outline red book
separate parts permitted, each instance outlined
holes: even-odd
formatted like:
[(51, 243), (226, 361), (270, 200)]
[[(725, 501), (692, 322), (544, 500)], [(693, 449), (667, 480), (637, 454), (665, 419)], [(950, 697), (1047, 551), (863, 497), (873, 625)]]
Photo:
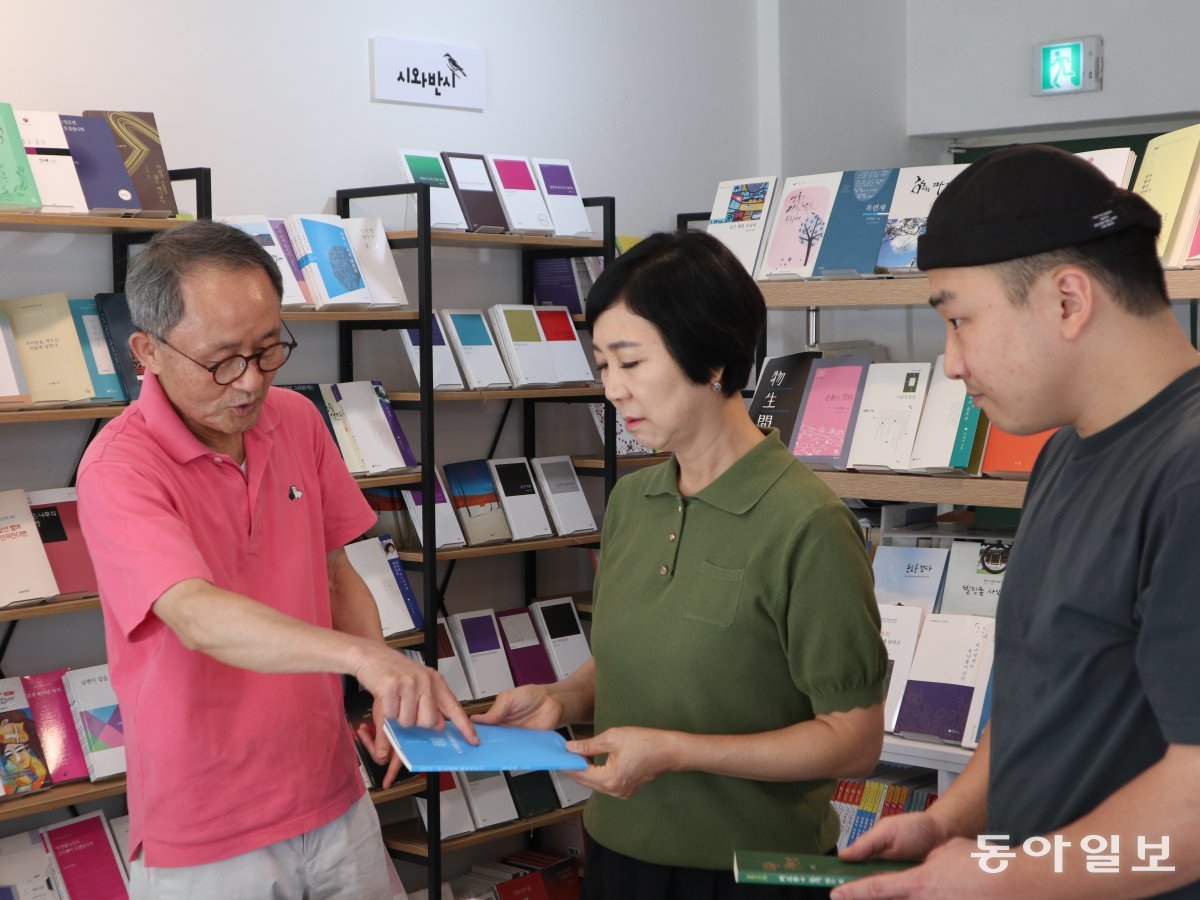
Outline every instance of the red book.
[(96, 576), (80, 528), (77, 506), (77, 496), (74, 487), (27, 492), (27, 498), (60, 593), (64, 595), (98, 593)]
[(1052, 429), (1029, 435), (1014, 435), (1004, 431), (991, 424), (981, 468), (983, 474), (998, 477), (1027, 479), (1042, 448), (1057, 429)]
[(128, 885), (124, 868), (118, 854), (115, 842), (102, 812), (94, 812), (89, 814), (64, 821), (41, 829), (43, 842), (51, 858), (56, 882), (61, 897), (89, 898), (87, 900), (128, 900)]
[(541, 876), (537, 871), (529, 874), (497, 883), (495, 889), (497, 896), (500, 900), (550, 900)]
[(57, 784), (89, 778), (85, 759), (62, 682), (62, 675), (68, 670), (59, 669), (48, 672), (22, 676), (22, 683), (52, 782)]
[(549, 900), (578, 900), (581, 892), (581, 881), (573, 860), (569, 857), (548, 854), (527, 850), (505, 857), (503, 861), (507, 864), (532, 870), (540, 875)]
[(548, 684), (557, 680), (545, 649), (541, 642), (528, 609), (517, 608), (496, 613), (506, 656), (516, 685), (537, 684)]

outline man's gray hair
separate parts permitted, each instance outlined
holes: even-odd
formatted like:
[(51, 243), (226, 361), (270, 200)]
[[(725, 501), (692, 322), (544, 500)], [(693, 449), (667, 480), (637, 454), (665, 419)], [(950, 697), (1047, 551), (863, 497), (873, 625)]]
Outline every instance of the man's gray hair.
[(181, 286), (184, 279), (197, 270), (211, 267), (227, 271), (257, 267), (267, 273), (278, 297), (282, 297), (282, 279), (276, 263), (255, 237), (233, 226), (209, 220), (199, 220), (158, 233), (135, 258), (126, 279), (125, 293), (134, 327), (159, 337), (166, 337), (179, 322), (184, 313)]

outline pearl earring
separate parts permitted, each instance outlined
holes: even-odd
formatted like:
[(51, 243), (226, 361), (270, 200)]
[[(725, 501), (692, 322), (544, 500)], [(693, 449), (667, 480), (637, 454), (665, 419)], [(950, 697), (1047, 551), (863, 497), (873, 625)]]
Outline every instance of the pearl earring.
[(713, 381), (712, 386), (713, 390), (718, 392), (722, 390), (722, 384), (718, 381)]

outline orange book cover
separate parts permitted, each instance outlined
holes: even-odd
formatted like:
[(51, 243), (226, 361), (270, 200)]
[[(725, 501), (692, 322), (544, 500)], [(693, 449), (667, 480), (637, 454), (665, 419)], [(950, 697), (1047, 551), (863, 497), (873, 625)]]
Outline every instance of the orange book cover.
[(1029, 435), (1014, 435), (1000, 429), (994, 425), (991, 425), (982, 465), (983, 474), (1004, 477), (1027, 477), (1043, 447), (1057, 428)]

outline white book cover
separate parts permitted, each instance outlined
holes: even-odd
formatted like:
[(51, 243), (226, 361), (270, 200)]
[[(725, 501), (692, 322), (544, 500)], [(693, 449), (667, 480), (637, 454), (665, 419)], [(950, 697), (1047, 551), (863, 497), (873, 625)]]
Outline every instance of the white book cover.
[[(447, 623), (444, 618), (438, 617), (436, 626), (438, 659), (437, 668), (456, 699), (462, 702), (474, 699), (462, 661), (458, 654)], [(406, 650), (411, 659), (425, 664), (420, 650)]]
[(888, 656), (885, 703), (884, 708), (884, 728), (888, 731), (894, 731), (897, 715), (911, 666), (924, 615), (923, 609), (914, 606), (881, 605), (879, 609), (881, 621), (881, 631)]
[(285, 220), (302, 273), (312, 292), (314, 301), (318, 308), (369, 309), (373, 302), (342, 218), (331, 214), (299, 214), (288, 216)]
[(333, 384), (322, 383), (319, 387), (334, 434), (335, 439), (348, 470), (353, 475), (364, 475), (369, 472), (356, 440), (347, 422), (342, 404)]
[(868, 471), (894, 471), (908, 468), (930, 379), (931, 363), (874, 363), (869, 365), (847, 463), (850, 468)]
[(557, 383), (566, 384), (589, 384), (595, 381), (591, 365), (584, 350), (569, 309), (562, 306), (545, 305), (533, 307), (538, 327), (549, 351)]
[(971, 404), (964, 381), (947, 377), (944, 370), (944, 355), (939, 355), (931, 368), (929, 384), (907, 468), (911, 471), (927, 473), (948, 472), (956, 468), (953, 463), (964, 416), (968, 414)]
[(90, 781), (95, 781), (124, 773), (126, 769), (125, 746), (123, 722), (115, 694), (110, 682), (107, 663), (93, 667), (67, 671), (62, 677), (64, 690), (68, 698), (79, 739), (86, 758)]
[(30, 603), (56, 596), (59, 592), (54, 574), (36, 525), (25, 491), (16, 489), (0, 492), (0, 573), (0, 608)]
[(109, 826), (118, 850), (119, 857), (127, 869), (127, 865), (129, 846), (130, 815), (126, 814), (109, 820)]
[(1012, 546), (1009, 541), (954, 540), (950, 549), (945, 583), (940, 611), (947, 614), (964, 614), (995, 617), (1004, 576)]
[(944, 576), (949, 549), (942, 548), (884, 545), (877, 548), (872, 564), (874, 574), (876, 599), (880, 606), (895, 604), (918, 607), (930, 614), (936, 611)]
[(341, 220), (371, 299), (371, 308), (396, 308), (408, 306), (408, 300), (396, 266), (395, 261), (382, 220), (377, 217), (349, 218)]
[(537, 185), (528, 158), (485, 153), (485, 158), (512, 233), (535, 235), (548, 235), (554, 233), (554, 225), (542, 194)]
[[(400, 148), (398, 152), (404, 179), (407, 183), (421, 183), (429, 186), (431, 228), (442, 230), (467, 231), (467, 223), (438, 152), (407, 149)], [(406, 217), (406, 228), (416, 229), (415, 202), (410, 207), (411, 214)]]
[[(431, 354), (432, 352), (434, 390), (464, 390), (464, 382), (455, 362), (453, 354), (446, 340), (436, 315), (430, 320), (433, 336)], [(420, 384), (420, 330), (416, 327), (400, 329), (401, 340), (418, 385)]]
[(459, 774), (471, 816), (477, 830), (517, 819), (518, 815), (507, 781), (502, 772), (466, 771)]
[[(444, 772), (439, 774), (440, 798), (440, 835), (442, 839), (472, 832), (475, 828), (458, 773)], [(423, 823), (428, 825), (427, 802), (423, 797), (416, 797), (416, 804)]]
[(571, 163), (565, 159), (533, 158), (532, 163), (534, 173), (552, 219), (555, 234), (564, 237), (595, 238), (596, 234), (586, 212)]
[(409, 612), (382, 542), (376, 537), (369, 537), (346, 545), (345, 550), (350, 563), (366, 584), (373, 597), (380, 616), (383, 637), (411, 630), (416, 626)]
[(495, 611), (488, 610), (450, 615), (449, 620), (450, 628), (474, 695), (476, 699), (494, 696), (515, 686), (501, 639)]
[(775, 204), (776, 210), (770, 227), (768, 240), (761, 260), (757, 277), (764, 279), (785, 278), (807, 278), (812, 275), (825, 234), (833, 204), (841, 182), (842, 171), (810, 175), (795, 176), (785, 179)]
[(492, 473), (501, 505), (508, 520), (514, 541), (550, 536), (553, 534), (527, 460), (523, 458), (488, 459), (488, 466)]
[(981, 721), (986, 713), (990, 721), (990, 693), (994, 653), (994, 639), (982, 644), (980, 651), (971, 703), (964, 728), (964, 733), (961, 743), (966, 749), (974, 749), (978, 747)]
[(407, 468), (407, 463), (398, 445), (371, 381), (341, 382), (333, 386), (333, 393), (340, 403), (346, 425), (353, 436), (369, 475)]
[[(435, 470), (434, 523), (437, 538), (436, 549), (444, 549), (464, 546), (466, 542), (452, 504), (448, 501), (446, 488), (440, 473)], [(422, 492), (417, 489), (402, 489), (402, 494), (414, 528), (422, 544), (424, 543), (423, 526), (423, 501)]]
[(1123, 189), (1128, 188), (1138, 155), (1129, 147), (1120, 147), (1080, 152), (1075, 154), (1091, 163), (1103, 172), (1115, 185)]
[(445, 336), (457, 357), (467, 384), (472, 389), (478, 390), (511, 387), (511, 381), (496, 342), (488, 325), (486, 316), (482, 310), (457, 309), (443, 309), (439, 311)]
[(592, 657), (572, 598), (565, 597), (536, 601), (530, 604), (530, 611), (559, 681), (567, 678)]
[(570, 457), (562, 456), (534, 458), (530, 461), (557, 531), (560, 536), (596, 531), (596, 523)]
[(42, 203), (41, 213), (62, 213), (87, 214), (89, 210), (58, 112), (13, 110), (18, 128)]
[(958, 744), (962, 741), (986, 645), (994, 640), (994, 620), (988, 617), (938, 614), (925, 617), (896, 722), (895, 732), (914, 738)]
[[(623, 416), (617, 411), (615, 425), (616, 453), (618, 457), (649, 455), (655, 453), (653, 449), (644, 446), (628, 432)], [(602, 403), (588, 403), (589, 411), (595, 424), (602, 443), (605, 438), (605, 427), (606, 405)]]
[(534, 306), (497, 304), (489, 308), (488, 312), (514, 387), (524, 387), (534, 385), (550, 385), (558, 383), (551, 350), (544, 338), (536, 317)]
[[(552, 770), (549, 773), (561, 806), (567, 808), (583, 802), (590, 797), (593, 792), (592, 789), (580, 784), (563, 771)], [(564, 726), (556, 729), (565, 740), (574, 740), (575, 736), (570, 726)]]
[(7, 900), (61, 900), (52, 886), (53, 876), (53, 866), (38, 829), (14, 834), (0, 839), (0, 883), (7, 892)]
[(900, 169), (889, 209), (875, 271), (910, 274), (918, 274), (915, 259), (918, 236), (923, 233), (932, 204), (948, 184), (967, 167), (964, 163), (948, 165), (905, 167)]
[(10, 319), (4, 310), (0, 310), (0, 406), (7, 405), (17, 406), (27, 404), (31, 401), (29, 387), (25, 377)]
[(756, 176), (719, 182), (707, 229), (708, 233), (722, 241), (737, 257), (751, 274), (755, 272), (760, 251), (766, 231), (777, 179), (777, 176)]
[(266, 216), (246, 215), (220, 217), (220, 221), (238, 228), (253, 237), (273, 259), (278, 267), (283, 283), (282, 304), (283, 308), (308, 308), (309, 304), (274, 233)]

